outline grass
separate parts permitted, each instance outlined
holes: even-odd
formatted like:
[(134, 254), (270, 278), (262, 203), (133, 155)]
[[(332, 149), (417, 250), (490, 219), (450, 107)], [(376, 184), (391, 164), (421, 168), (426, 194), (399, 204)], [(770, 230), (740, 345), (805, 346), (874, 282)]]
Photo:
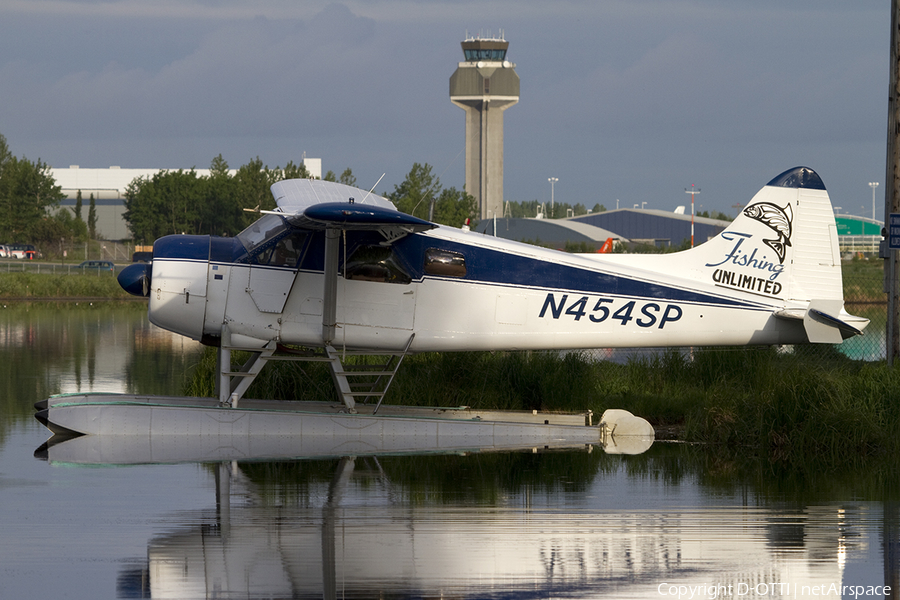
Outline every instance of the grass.
[[(799, 346), (789, 354), (772, 348), (698, 349), (688, 353), (675, 350), (618, 364), (606, 361), (595, 361), (580, 353), (522, 352), (421, 354), (407, 357), (386, 397), (386, 403), (428, 406), (467, 406), (488, 409), (592, 410), (597, 416), (607, 408), (623, 408), (648, 419), (657, 428), (675, 429), (683, 441), (710, 444), (784, 465), (805, 463), (811, 456), (829, 465), (847, 465), (874, 457), (900, 457), (900, 372), (883, 364), (851, 361), (829, 346)], [(335, 395), (326, 365), (309, 363), (302, 369), (294, 364), (279, 362), (268, 365), (248, 392), (247, 397), (334, 401)], [(192, 378), (187, 394), (211, 396), (216, 353), (209, 350)]]
[(113, 273), (97, 273), (62, 275), (11, 272), (13, 273), (0, 273), (0, 299), (46, 299), (79, 298), (128, 299), (132, 298), (118, 284)]
[(886, 295), (883, 290), (884, 268), (885, 261), (877, 259), (868, 260), (860, 259), (855, 259), (841, 262), (845, 301), (849, 303), (862, 303), (873, 302), (882, 303), (886, 302)]

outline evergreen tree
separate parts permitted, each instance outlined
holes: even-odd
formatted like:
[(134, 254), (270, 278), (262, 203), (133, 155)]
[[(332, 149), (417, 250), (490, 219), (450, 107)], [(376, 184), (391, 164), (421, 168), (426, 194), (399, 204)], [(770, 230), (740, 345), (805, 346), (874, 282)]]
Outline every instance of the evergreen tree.
[(435, 194), (439, 193), (440, 185), (439, 179), (432, 174), (432, 165), (415, 163), (403, 182), (399, 185), (395, 185), (394, 191), (386, 196), (390, 200), (394, 203), (395, 207), (402, 212), (428, 220), (432, 202), (436, 199)]
[(462, 190), (458, 190), (453, 186), (441, 192), (435, 204), (434, 214), (432, 220), (433, 222), (455, 227), (462, 227), (469, 218), (471, 227), (475, 226), (475, 219), (478, 209), (477, 202), (474, 197)]
[(76, 220), (82, 221), (82, 206), (83, 206), (81, 189), (78, 189), (76, 195), (76, 201), (74, 209), (74, 215)]
[(42, 220), (50, 218), (49, 210), (58, 205), (63, 196), (61, 189), (52, 178), (49, 166), (41, 161), (33, 162), (24, 157), (20, 158), (13, 156), (8, 147), (5, 137), (0, 134), (0, 239), (12, 242), (25, 242), (36, 243), (45, 241), (40, 225)]
[(277, 167), (275, 171), (280, 171), (277, 176), (276, 180), (287, 179), (310, 179), (312, 176), (304, 164), (294, 165), (293, 161), (289, 161), (283, 170)]
[(93, 240), (97, 238), (97, 217), (96, 202), (93, 193), (90, 194), (89, 200), (88, 223), (87, 221), (89, 238)]
[(338, 182), (352, 187), (357, 187), (357, 179), (352, 173), (351, 169), (348, 167), (343, 171), (338, 180)]

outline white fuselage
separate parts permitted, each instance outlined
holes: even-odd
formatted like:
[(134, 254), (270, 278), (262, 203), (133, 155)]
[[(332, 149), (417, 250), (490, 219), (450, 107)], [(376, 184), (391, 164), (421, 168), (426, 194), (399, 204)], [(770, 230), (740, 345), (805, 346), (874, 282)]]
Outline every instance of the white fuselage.
[[(446, 228), (414, 235), (425, 237), (425, 245), (470, 249), (475, 254), (503, 262), (504, 256), (527, 262), (535, 274), (532, 283), (498, 281), (426, 275), (403, 284), (337, 277), (335, 347), (393, 350), (403, 348), (414, 332), (412, 351), (551, 349), (701, 345), (783, 344), (806, 341), (802, 326), (774, 318), (772, 309), (784, 307), (784, 301), (755, 291), (727, 290), (713, 280), (699, 281), (688, 268), (678, 273), (679, 256), (574, 255)], [(323, 346), (323, 272), (224, 262), (162, 258), (154, 261), (150, 310), (153, 322), (200, 340), (203, 335), (217, 335), (226, 322), (232, 334), (256, 340), (315, 346)], [(619, 284), (606, 291), (571, 283), (580, 277), (587, 280), (612, 276)], [(553, 285), (561, 268), (567, 273), (569, 285)], [(649, 259), (656, 263), (653, 271), (643, 268)], [(490, 269), (503, 271), (502, 263)]]

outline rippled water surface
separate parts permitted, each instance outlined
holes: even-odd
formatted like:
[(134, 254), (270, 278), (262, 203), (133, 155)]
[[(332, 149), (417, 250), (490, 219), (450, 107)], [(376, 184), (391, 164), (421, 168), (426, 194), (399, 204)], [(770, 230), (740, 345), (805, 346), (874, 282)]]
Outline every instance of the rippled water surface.
[(660, 442), (640, 456), (609, 456), (599, 448), (560, 452), (465, 453), (449, 455), (335, 457), (292, 461), (196, 464), (76, 465), (78, 456), (38, 449), (50, 434), (32, 418), (32, 403), (51, 393), (86, 390), (143, 393), (179, 393), (184, 370), (197, 359), (197, 347), (150, 327), (139, 307), (60, 306), (0, 311), (0, 375), (4, 375), (0, 411), (0, 598), (810, 598), (883, 598), (885, 582), (897, 589), (900, 517), (895, 483), (874, 472), (834, 474), (787, 473), (764, 465), (744, 465), (726, 453)]

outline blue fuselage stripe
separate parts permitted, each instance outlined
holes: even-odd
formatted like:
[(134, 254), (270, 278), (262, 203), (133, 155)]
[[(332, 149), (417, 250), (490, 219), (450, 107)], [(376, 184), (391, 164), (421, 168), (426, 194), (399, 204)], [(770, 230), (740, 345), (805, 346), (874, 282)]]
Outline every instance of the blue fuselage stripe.
[[(561, 264), (504, 250), (482, 247), (425, 235), (411, 234), (393, 244), (394, 254), (415, 282), (429, 278), (462, 281), (470, 283), (546, 291), (561, 291), (606, 296), (639, 298), (752, 309), (769, 309), (763, 303), (737, 299), (594, 269)], [(158, 260), (207, 260), (219, 264), (240, 264), (235, 262), (242, 254), (243, 248), (235, 238), (178, 235), (161, 238), (154, 244), (154, 258)], [(461, 253), (465, 257), (466, 273), (462, 278), (435, 277), (424, 273), (424, 252), (431, 247)], [(310, 232), (314, 239), (296, 269), (302, 272), (323, 272), (324, 232)], [(357, 246), (381, 242), (381, 236), (374, 232), (348, 232), (347, 254), (349, 257)]]

